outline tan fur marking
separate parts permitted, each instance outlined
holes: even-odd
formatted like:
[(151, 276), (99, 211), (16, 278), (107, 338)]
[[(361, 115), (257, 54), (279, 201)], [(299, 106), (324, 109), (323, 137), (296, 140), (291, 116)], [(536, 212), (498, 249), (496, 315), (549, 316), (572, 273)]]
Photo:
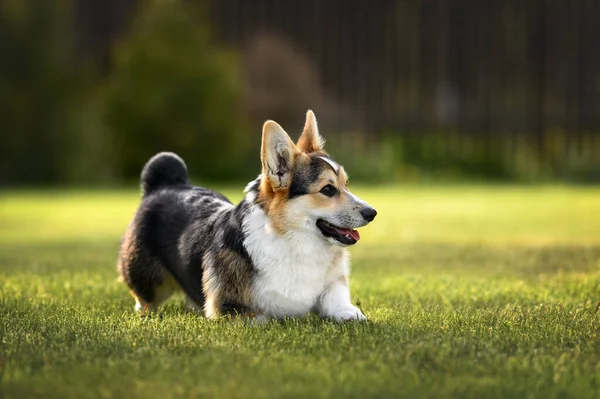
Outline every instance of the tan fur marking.
[(267, 178), (273, 190), (287, 189), (291, 181), (293, 167), (297, 155), (301, 153), (281, 126), (273, 121), (267, 121), (263, 126), (263, 133), (261, 145), (261, 159), (263, 176)]
[(138, 297), (136, 293), (132, 290), (129, 290), (129, 292), (136, 301), (140, 303), (142, 302)]
[(259, 193), (257, 197), (257, 201), (265, 210), (271, 221), (272, 226), (278, 234), (282, 234), (288, 230), (285, 218), (285, 207), (287, 203), (288, 195), (289, 190), (287, 188), (282, 190), (273, 191), (267, 179), (263, 179), (259, 188)]
[(218, 255), (219, 263), (227, 265), (227, 272), (220, 274), (220, 278), (226, 280), (222, 287), (226, 287), (230, 289), (226, 291), (220, 290), (220, 297), (226, 301), (236, 303), (245, 306), (250, 306), (251, 279), (251, 275), (247, 269), (246, 261), (241, 258), (234, 252), (227, 250), (221, 250)]
[(340, 165), (339, 173), (339, 178), (340, 184), (346, 187), (348, 183), (349, 178), (344, 168)]
[[(308, 187), (309, 195), (309, 200), (313, 203), (313, 207), (334, 209), (346, 206), (350, 197), (344, 189), (347, 183), (347, 175), (343, 167), (340, 165), (337, 175), (332, 168), (325, 168), (315, 183)], [(257, 197), (257, 201), (265, 210), (271, 222), (272, 226), (277, 233), (282, 234), (297, 226), (291, 225), (291, 221), (287, 220), (285, 211), (288, 203), (288, 189), (273, 190), (268, 180), (263, 178), (259, 187), (259, 192)], [(332, 198), (323, 196), (319, 192), (325, 185), (333, 183), (340, 194)], [(310, 156), (304, 152), (297, 155), (294, 165), (294, 169), (306, 167), (310, 161)], [(328, 154), (322, 151), (318, 151), (313, 155), (324, 156), (328, 156)]]
[(129, 225), (126, 231), (123, 242), (122, 249), (122, 254), (124, 258), (130, 261), (135, 260), (136, 252), (137, 254), (136, 247), (135, 236), (133, 226)]
[(129, 224), (127, 228), (121, 245), (118, 263), (119, 281), (121, 282), (128, 283), (125, 274), (126, 270), (130, 264), (134, 262), (137, 256), (138, 251), (136, 246), (135, 233), (133, 228), (133, 224)]
[(324, 141), (319, 134), (318, 129), (316, 118), (313, 112), (311, 110), (307, 111), (305, 125), (302, 133), (297, 143), (297, 147), (302, 151), (306, 153), (310, 153), (322, 151)]
[[(312, 156), (329, 157), (323, 149), (323, 140), (319, 135), (315, 115), (310, 109), (307, 113), (304, 129), (297, 146), (289, 142), (289, 136), (276, 122), (268, 121), (263, 125), (263, 137), (261, 149), (261, 157), (263, 165), (263, 177), (260, 184), (257, 200), (268, 216), (272, 227), (277, 233), (282, 234), (298, 226), (293, 225), (298, 222), (290, 220), (285, 210), (288, 204), (289, 183), (295, 170), (301, 170), (308, 167)], [(313, 206), (323, 208), (343, 207), (347, 204), (349, 197), (344, 189), (347, 183), (347, 174), (341, 165), (336, 165), (336, 171), (330, 168), (323, 171), (319, 179), (308, 188), (309, 200), (313, 202)], [(277, 143), (281, 147), (288, 148), (291, 153), (283, 151), (284, 157), (292, 161), (286, 167), (286, 176), (281, 177), (274, 174), (272, 165), (274, 161), (272, 151), (273, 143)], [(327, 184), (333, 184), (340, 193), (336, 196), (330, 199), (318, 193)], [(287, 184), (280, 184), (283, 180)]]
[(146, 303), (143, 308), (140, 315), (142, 316), (142, 317), (146, 315), (146, 313), (150, 307), (150, 304)]
[[(337, 175), (330, 169), (325, 169), (314, 184), (309, 187), (309, 197), (314, 207), (334, 209), (346, 207), (351, 198), (348, 192), (343, 189), (347, 187), (347, 175), (344, 169), (341, 166)], [(327, 184), (332, 184), (339, 192), (339, 194), (333, 197), (325, 197), (318, 192)]]
[(214, 261), (208, 252), (204, 255), (203, 262), (206, 266), (203, 272), (203, 292), (205, 293), (204, 314), (208, 318), (218, 317), (220, 311), (219, 282), (217, 277), (214, 272)]
[(250, 308), (251, 302), (251, 267), (246, 260), (241, 257), (235, 252), (227, 250), (221, 250), (216, 256), (208, 251), (205, 255), (204, 260), (205, 268), (203, 276), (203, 291), (205, 292), (206, 298), (204, 309), (207, 318), (223, 316), (223, 306), (235, 306), (239, 312), (244, 313)]
[(208, 318), (218, 318), (220, 315), (220, 307), (218, 306), (218, 302), (220, 302), (216, 300), (216, 295), (214, 294), (207, 293), (204, 307), (205, 315)]

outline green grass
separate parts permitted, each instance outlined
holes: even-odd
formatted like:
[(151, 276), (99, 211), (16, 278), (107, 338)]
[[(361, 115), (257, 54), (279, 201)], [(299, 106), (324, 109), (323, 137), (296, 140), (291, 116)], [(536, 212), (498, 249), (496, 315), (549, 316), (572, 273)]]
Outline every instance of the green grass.
[[(180, 297), (167, 304), (161, 317), (140, 318), (133, 311), (133, 301), (125, 287), (117, 283), (115, 265), (118, 241), (138, 202), (138, 192), (69, 191), (65, 192), (8, 192), (0, 196), (0, 398), (194, 397), (247, 398), (284, 397), (517, 398), (598, 398), (600, 394), (600, 316), (595, 309), (600, 297), (600, 188), (533, 187), (407, 187), (362, 189), (354, 190), (380, 211), (375, 223), (361, 230), (363, 240), (351, 249), (353, 260), (352, 293), (370, 319), (369, 323), (339, 325), (313, 317), (253, 327), (239, 321), (209, 321), (185, 311)], [(240, 190), (227, 191), (236, 200)]]

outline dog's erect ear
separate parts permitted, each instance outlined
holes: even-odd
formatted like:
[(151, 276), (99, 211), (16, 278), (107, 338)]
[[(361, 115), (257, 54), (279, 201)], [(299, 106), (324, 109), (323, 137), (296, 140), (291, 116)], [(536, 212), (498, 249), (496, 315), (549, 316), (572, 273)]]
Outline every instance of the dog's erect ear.
[(317, 123), (316, 118), (312, 110), (308, 110), (306, 116), (306, 120), (304, 128), (302, 133), (298, 141), (297, 146), (301, 151), (308, 153), (322, 151), (325, 143), (324, 139), (319, 135)]
[(288, 135), (279, 124), (273, 121), (267, 121), (263, 126), (263, 131), (261, 151), (261, 157), (263, 174), (268, 180), (274, 191), (282, 188), (286, 188), (291, 184), (292, 171), (295, 158), (300, 152)]

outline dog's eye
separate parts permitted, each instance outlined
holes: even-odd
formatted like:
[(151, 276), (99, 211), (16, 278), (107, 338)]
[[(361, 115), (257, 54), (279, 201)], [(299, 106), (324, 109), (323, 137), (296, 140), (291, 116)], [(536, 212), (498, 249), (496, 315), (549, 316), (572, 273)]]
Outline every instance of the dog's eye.
[(337, 192), (337, 189), (333, 186), (330, 184), (328, 184), (321, 189), (320, 192), (321, 193), (329, 197), (333, 197)]

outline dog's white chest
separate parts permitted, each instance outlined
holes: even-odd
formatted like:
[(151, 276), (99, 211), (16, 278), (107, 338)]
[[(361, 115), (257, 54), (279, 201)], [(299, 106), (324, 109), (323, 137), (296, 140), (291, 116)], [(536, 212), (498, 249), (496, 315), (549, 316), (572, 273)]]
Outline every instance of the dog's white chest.
[(330, 266), (325, 262), (319, 265), (312, 259), (298, 259), (294, 253), (281, 253), (267, 259), (263, 259), (257, 263), (258, 274), (253, 284), (253, 298), (257, 308), (269, 316), (300, 316), (306, 314), (314, 307), (319, 296), (324, 291), (327, 281), (327, 272)]
[(336, 266), (336, 260), (340, 258), (341, 249), (325, 246), (320, 238), (309, 235), (301, 235), (282, 237), (270, 231), (264, 223), (255, 230), (249, 228), (245, 244), (248, 251), (258, 272), (252, 284), (252, 298), (257, 311), (262, 312), (268, 316), (280, 317), (287, 316), (302, 316), (311, 311), (326, 288), (340, 274)]

